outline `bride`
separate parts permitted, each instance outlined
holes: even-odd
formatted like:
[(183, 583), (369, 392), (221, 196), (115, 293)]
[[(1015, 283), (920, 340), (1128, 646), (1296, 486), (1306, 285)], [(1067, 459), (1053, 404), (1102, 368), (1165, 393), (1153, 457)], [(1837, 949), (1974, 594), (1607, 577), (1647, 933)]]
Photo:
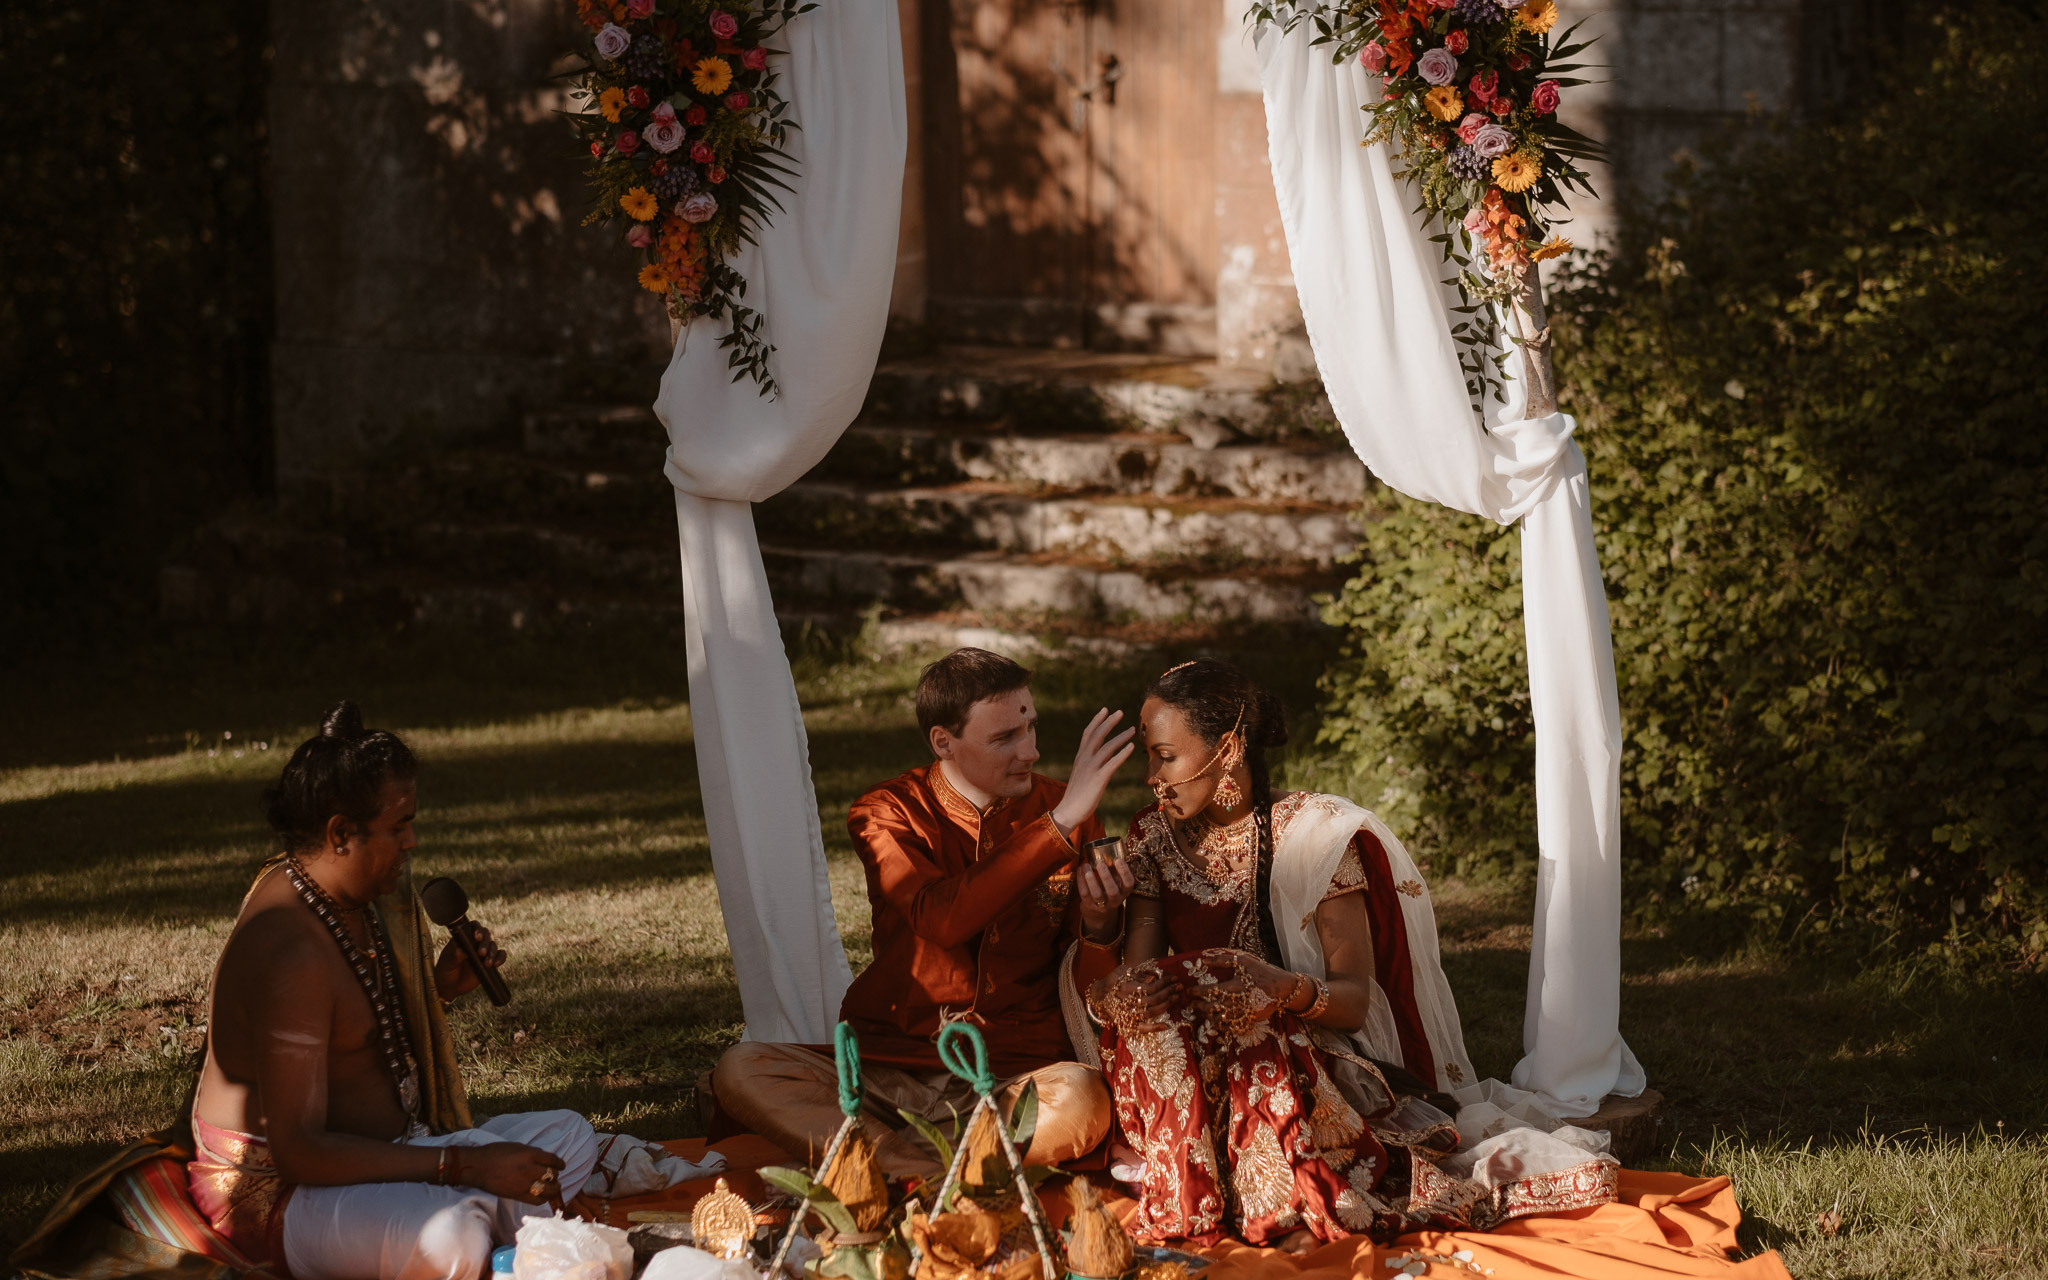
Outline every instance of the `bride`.
[(1429, 892), (1409, 855), (1375, 815), (1336, 795), (1273, 791), (1265, 753), (1287, 739), (1279, 701), (1227, 662), (1203, 660), (1174, 666), (1148, 687), (1139, 718), (1156, 803), (1137, 813), (1122, 844), (1123, 860), (1084, 860), (1076, 884), (1091, 917), (1122, 907), (1123, 928), (1105, 942), (1086, 936), (1072, 954), (1064, 993), (1077, 1050), (1094, 1049), (1112, 1088), (1122, 1139), (1142, 1157), (1135, 1235), (1212, 1244), (1232, 1233), (1252, 1244), (1299, 1248), (1361, 1231), (1385, 1237), (1421, 1227), (1487, 1227), (1507, 1216), (1604, 1202), (1613, 1196), (1612, 1160), (1573, 1146), (1545, 1163), (1569, 1185), (1534, 1187), (1515, 1165), (1475, 1171), (1445, 1108), (1476, 1082), (1438, 950)]

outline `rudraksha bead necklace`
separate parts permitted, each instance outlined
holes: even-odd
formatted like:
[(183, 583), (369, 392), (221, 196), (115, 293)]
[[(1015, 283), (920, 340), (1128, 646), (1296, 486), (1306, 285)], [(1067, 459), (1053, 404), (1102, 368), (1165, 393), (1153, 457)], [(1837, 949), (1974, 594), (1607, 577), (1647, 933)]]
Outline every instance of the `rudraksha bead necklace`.
[(411, 1123), (420, 1123), (419, 1085), (407, 1046), (404, 1014), (391, 953), (391, 945), (375, 912), (364, 912), (373, 938), (371, 954), (365, 956), (341, 919), (340, 908), (307, 876), (295, 855), (285, 858), (285, 871), (300, 897), (332, 934), (370, 1004), (378, 1025), (382, 1052), (402, 1105)]

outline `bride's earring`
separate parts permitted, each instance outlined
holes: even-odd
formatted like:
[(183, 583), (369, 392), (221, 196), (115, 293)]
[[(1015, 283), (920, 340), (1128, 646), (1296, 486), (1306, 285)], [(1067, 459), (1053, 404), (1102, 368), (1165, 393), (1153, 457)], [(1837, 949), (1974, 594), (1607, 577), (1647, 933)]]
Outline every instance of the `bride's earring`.
[(1242, 751), (1234, 742), (1221, 759), (1221, 776), (1213, 795), (1213, 804), (1224, 810), (1234, 810), (1244, 802), (1245, 796), (1234, 780), (1234, 774), (1242, 759)]

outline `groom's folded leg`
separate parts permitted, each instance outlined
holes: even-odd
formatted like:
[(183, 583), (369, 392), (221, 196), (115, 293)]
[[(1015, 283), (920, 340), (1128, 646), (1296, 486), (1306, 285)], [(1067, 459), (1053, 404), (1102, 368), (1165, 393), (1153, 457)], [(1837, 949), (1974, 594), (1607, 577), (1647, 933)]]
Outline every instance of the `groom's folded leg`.
[[(743, 1042), (725, 1052), (711, 1075), (718, 1109), (735, 1122), (810, 1162), (820, 1156), (844, 1117), (838, 1108), (835, 1064), (825, 1053), (802, 1045)], [(944, 1070), (916, 1071), (873, 1063), (863, 1065), (863, 1119), (882, 1173), (893, 1179), (930, 1176), (944, 1172), (933, 1150), (903, 1122), (898, 1112), (907, 1111), (946, 1129), (969, 1113), (975, 1100), (967, 1086)], [(1040, 1100), (1037, 1128), (1025, 1160), (1032, 1164), (1053, 1164), (1077, 1157), (1099, 1144), (1110, 1129), (1111, 1104), (1100, 1073), (1076, 1063), (1057, 1063), (1003, 1082), (1001, 1098), (1007, 1110), (1028, 1080), (1037, 1082)]]
[(1033, 1165), (1058, 1165), (1076, 1159), (1100, 1145), (1109, 1132), (1113, 1113), (1112, 1103), (1101, 1072), (1075, 1062), (1058, 1062), (1009, 1080), (1003, 1086), (1001, 1100), (1007, 1111), (1028, 1082), (1036, 1084), (1039, 1102), (1036, 1126), (1025, 1161)]
[[(804, 1045), (741, 1041), (722, 1054), (710, 1077), (718, 1111), (745, 1130), (763, 1137), (810, 1165), (821, 1156), (844, 1119), (838, 1104), (836, 1065), (828, 1055)], [(875, 1150), (877, 1165), (888, 1178), (925, 1177), (942, 1171), (934, 1157), (904, 1129), (898, 1107), (923, 1115), (931, 1110), (934, 1093), (910, 1074), (881, 1064), (864, 1064), (862, 1121)]]

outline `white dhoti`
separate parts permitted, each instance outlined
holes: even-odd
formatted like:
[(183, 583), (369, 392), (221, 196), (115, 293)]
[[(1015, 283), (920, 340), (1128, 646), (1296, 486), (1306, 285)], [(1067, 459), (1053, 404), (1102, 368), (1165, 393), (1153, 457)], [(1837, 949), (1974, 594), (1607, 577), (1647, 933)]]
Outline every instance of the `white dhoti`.
[[(512, 1242), (521, 1224), (528, 1216), (552, 1214), (551, 1206), (526, 1204), (474, 1188), (407, 1182), (298, 1187), (287, 1204), (282, 1237), (286, 1265), (297, 1280), (479, 1280), (494, 1247)], [(599, 1144), (590, 1123), (575, 1112), (562, 1110), (496, 1116), (476, 1128), (402, 1141), (419, 1146), (477, 1146), (514, 1141), (546, 1150), (565, 1160), (558, 1184), (573, 1193), (590, 1175), (599, 1157)]]

